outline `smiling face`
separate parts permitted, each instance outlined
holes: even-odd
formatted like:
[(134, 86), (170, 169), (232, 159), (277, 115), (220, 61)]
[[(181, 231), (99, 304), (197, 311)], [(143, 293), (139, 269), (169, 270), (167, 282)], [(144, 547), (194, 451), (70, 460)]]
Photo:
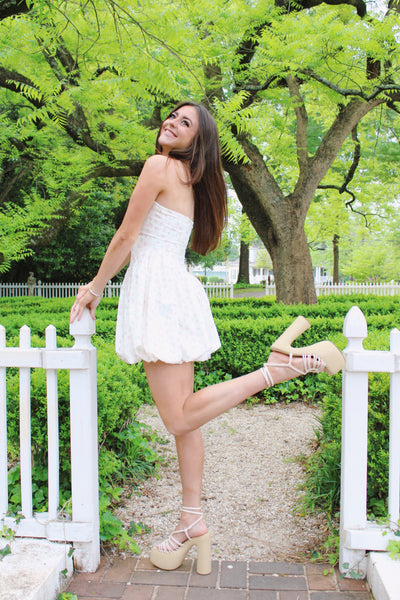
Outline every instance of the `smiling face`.
[(197, 109), (193, 106), (188, 105), (184, 105), (172, 112), (165, 120), (162, 124), (158, 138), (158, 145), (162, 147), (162, 153), (168, 155), (171, 150), (181, 150), (188, 149), (192, 143), (199, 130), (199, 117)]

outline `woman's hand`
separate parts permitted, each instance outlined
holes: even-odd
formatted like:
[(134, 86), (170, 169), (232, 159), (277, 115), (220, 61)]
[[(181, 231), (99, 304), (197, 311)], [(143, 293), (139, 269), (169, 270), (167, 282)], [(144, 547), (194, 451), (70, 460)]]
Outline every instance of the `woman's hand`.
[(92, 284), (91, 282), (83, 286), (79, 287), (76, 299), (71, 309), (70, 316), (70, 324), (76, 319), (80, 320), (84, 309), (87, 307), (88, 308), (93, 319), (95, 319), (95, 311), (101, 299), (101, 294), (97, 295), (94, 289), (93, 292), (90, 291)]

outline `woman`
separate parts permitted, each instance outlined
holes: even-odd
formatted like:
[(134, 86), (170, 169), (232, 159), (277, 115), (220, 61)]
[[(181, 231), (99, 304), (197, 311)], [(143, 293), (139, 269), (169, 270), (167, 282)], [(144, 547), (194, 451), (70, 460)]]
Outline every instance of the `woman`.
[(71, 321), (80, 317), (84, 308), (88, 307), (93, 318), (106, 283), (130, 261), (121, 291), (116, 330), (116, 351), (123, 360), (130, 363), (142, 361), (152, 395), (165, 426), (175, 436), (182, 486), (182, 510), (177, 527), (168, 539), (152, 549), (150, 559), (156, 567), (170, 570), (179, 567), (191, 546), (196, 544), (198, 553), (197, 572), (205, 574), (211, 571), (210, 536), (201, 512), (200, 501), (203, 470), (203, 447), (200, 426), (265, 388), (309, 372), (326, 372), (333, 374), (343, 367), (343, 356), (331, 342), (324, 341), (307, 348), (291, 349), (291, 344), (310, 324), (300, 316), (274, 344), (267, 363), (255, 372), (193, 392), (194, 361), (207, 359), (220, 345), (207, 298), (201, 285), (185, 268), (185, 250), (193, 227), (192, 248), (203, 255), (218, 245), (226, 217), (226, 191), (222, 172), (217, 128), (213, 119), (205, 108), (192, 102), (185, 102), (177, 106), (161, 125), (156, 142), (157, 153), (147, 160), (131, 196), (123, 222), (111, 241), (97, 274), (90, 283), (80, 288), (71, 311)]

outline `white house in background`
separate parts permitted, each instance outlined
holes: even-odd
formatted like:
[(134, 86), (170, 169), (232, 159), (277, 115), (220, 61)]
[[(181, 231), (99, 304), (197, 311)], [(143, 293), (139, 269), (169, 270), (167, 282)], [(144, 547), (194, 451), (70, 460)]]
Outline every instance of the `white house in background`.
[[(239, 260), (236, 261), (214, 266), (213, 269), (205, 269), (200, 266), (193, 267), (191, 271), (195, 276), (200, 277), (208, 276), (206, 278), (215, 277), (226, 283), (236, 283), (239, 269)], [(249, 262), (249, 278), (250, 284), (258, 284), (267, 282), (274, 283), (274, 276), (271, 268), (255, 266), (251, 259)], [(316, 285), (332, 282), (332, 276), (328, 267), (314, 266), (314, 280)]]
[(314, 281), (316, 285), (319, 285), (328, 283), (332, 283), (333, 279), (332, 280), (332, 275), (329, 267), (318, 266), (314, 266), (313, 268), (314, 274)]
[[(274, 283), (274, 277), (272, 267), (268, 266), (262, 266), (263, 261), (260, 256), (260, 248), (253, 244), (249, 249), (249, 280), (250, 284), (270, 283)], [(194, 275), (198, 277), (215, 277), (227, 283), (236, 283), (239, 270), (239, 258), (235, 261), (225, 263), (220, 265), (216, 265), (211, 269), (204, 269), (201, 265), (194, 266), (191, 270)], [(324, 266), (313, 266), (314, 276), (315, 285), (332, 282), (332, 276), (329, 268)], [(271, 263), (269, 257), (267, 262)]]

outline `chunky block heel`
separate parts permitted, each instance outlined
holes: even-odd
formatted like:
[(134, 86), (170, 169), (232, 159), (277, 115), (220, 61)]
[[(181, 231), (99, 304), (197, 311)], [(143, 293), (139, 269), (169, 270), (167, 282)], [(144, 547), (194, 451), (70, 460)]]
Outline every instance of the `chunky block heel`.
[(198, 574), (203, 575), (208, 575), (211, 571), (211, 537), (209, 532), (208, 532), (199, 538), (194, 538), (193, 541), (197, 542), (197, 562), (196, 569)]
[(294, 320), (291, 324), (271, 346), (271, 350), (274, 350), (281, 353), (281, 350), (276, 349), (277, 347), (284, 348), (290, 348), (294, 340), (295, 340), (311, 326), (310, 322), (304, 317), (300, 315)]
[[(150, 556), (151, 563), (158, 568), (165, 570), (175, 570), (182, 564), (187, 554), (192, 546), (197, 546), (197, 573), (204, 575), (211, 573), (211, 538), (209, 532), (199, 536), (191, 538), (189, 532), (191, 528), (201, 521), (202, 515), (200, 508), (182, 507), (182, 512), (198, 515), (198, 519), (193, 522), (188, 528), (176, 531), (165, 541), (159, 545), (152, 548)], [(184, 542), (179, 542), (173, 535), (178, 533), (184, 533), (188, 539)]]

